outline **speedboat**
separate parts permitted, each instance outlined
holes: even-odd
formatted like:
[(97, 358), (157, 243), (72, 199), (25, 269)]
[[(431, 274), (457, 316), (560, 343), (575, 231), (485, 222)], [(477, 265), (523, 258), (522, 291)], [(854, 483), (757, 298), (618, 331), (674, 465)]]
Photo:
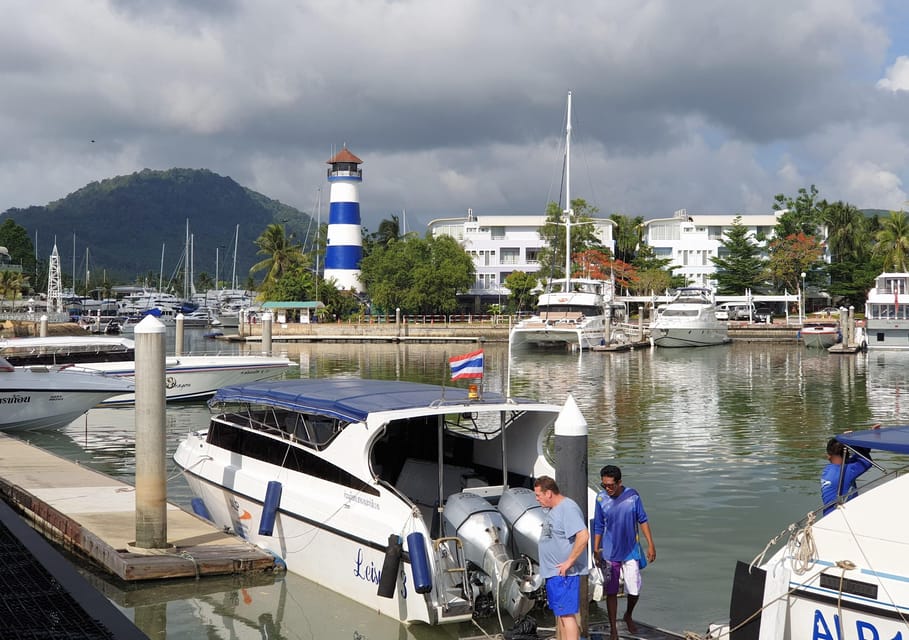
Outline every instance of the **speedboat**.
[[(208, 356), (191, 356), (169, 357), (165, 359), (165, 389), (167, 401), (180, 401), (212, 396), (219, 388), (244, 382), (252, 382), (276, 378), (286, 373), (289, 367), (298, 366), (288, 358), (257, 355), (232, 356), (212, 355)], [(123, 362), (99, 362), (74, 365), (71, 369), (89, 373), (99, 373), (109, 376), (134, 381), (135, 373), (135, 361)], [(122, 405), (135, 403), (135, 393), (114, 395), (103, 401), (102, 405)]]
[(0, 430), (8, 431), (17, 430), (53, 429), (65, 426), (107, 398), (133, 390), (131, 382), (97, 374), (78, 372), (71, 369), (57, 369), (41, 366), (15, 368), (1, 357), (0, 360), (0, 419)]
[(806, 347), (813, 348), (827, 349), (841, 340), (840, 331), (836, 325), (824, 324), (806, 324), (799, 332), (799, 336)]
[(542, 347), (562, 347), (590, 349), (603, 343), (606, 334), (607, 310), (617, 313), (615, 309), (609, 309), (607, 293), (612, 291), (612, 282), (590, 279), (572, 278), (551, 281), (545, 292), (539, 296), (537, 313), (531, 317), (516, 323), (510, 334), (509, 339), (512, 347), (531, 345)]
[(716, 318), (716, 308), (712, 291), (703, 287), (683, 287), (678, 290), (675, 296), (668, 304), (664, 305), (650, 327), (651, 341), (654, 346), (663, 347), (693, 347), (717, 345), (729, 342), (727, 325)]
[[(769, 638), (784, 640), (816, 640), (822, 638), (893, 639), (906, 638), (909, 629), (909, 533), (905, 513), (900, 506), (909, 490), (909, 478), (903, 466), (862, 487), (857, 495), (846, 495), (828, 515), (821, 516), (823, 507), (809, 514), (803, 521), (787, 526), (749, 565), (739, 561), (735, 574), (728, 625), (713, 625), (708, 637), (716, 639)], [(855, 455), (855, 447), (909, 455), (909, 425), (846, 433), (836, 437)], [(763, 557), (777, 539), (789, 541), (765, 562)]]
[[(469, 621), (474, 615), (492, 615), (500, 606), (517, 618), (545, 598), (536, 557), (543, 515), (532, 489), (534, 477), (555, 472), (544, 454), (544, 442), (563, 408), (555, 405), (483, 392), (475, 399), (469, 390), (398, 381), (350, 379), (305, 379), (241, 385), (220, 389), (209, 403), (216, 411), (207, 429), (188, 434), (173, 454), (195, 497), (192, 503), (198, 514), (274, 553), (294, 572), (383, 614), (407, 623), (445, 624)], [(573, 400), (565, 406), (579, 414)]]
[(134, 360), (135, 341), (126, 338), (103, 336), (87, 336), (57, 336), (13, 338), (0, 340), (0, 356), (15, 366), (72, 364), (82, 362), (113, 361)]

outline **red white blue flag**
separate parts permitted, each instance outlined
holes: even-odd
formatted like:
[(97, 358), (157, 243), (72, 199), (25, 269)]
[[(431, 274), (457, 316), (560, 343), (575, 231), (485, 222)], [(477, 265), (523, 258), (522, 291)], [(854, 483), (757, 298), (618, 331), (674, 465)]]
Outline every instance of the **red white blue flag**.
[(479, 350), (470, 353), (449, 358), (449, 362), (451, 368), (452, 380), (478, 378), (482, 378), (483, 374), (484, 354), (483, 350)]

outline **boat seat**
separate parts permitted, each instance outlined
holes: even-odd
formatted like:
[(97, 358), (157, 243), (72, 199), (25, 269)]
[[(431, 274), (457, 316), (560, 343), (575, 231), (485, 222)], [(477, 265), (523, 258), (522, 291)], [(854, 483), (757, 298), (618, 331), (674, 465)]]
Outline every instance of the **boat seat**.
[[(408, 458), (404, 464), (395, 486), (400, 491), (410, 498), (416, 505), (428, 507), (432, 512), (438, 504), (439, 498), (438, 486), (439, 480), (438, 466), (435, 461), (431, 461)], [(475, 472), (470, 468), (444, 464), (443, 471), (442, 486), (443, 490), (442, 495), (447, 497), (453, 493), (461, 492), (468, 484), (475, 484)]]

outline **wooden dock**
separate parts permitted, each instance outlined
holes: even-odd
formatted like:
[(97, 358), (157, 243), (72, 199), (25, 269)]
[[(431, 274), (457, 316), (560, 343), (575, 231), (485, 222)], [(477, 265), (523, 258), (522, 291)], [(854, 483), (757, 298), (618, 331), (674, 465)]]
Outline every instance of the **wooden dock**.
[(275, 557), (238, 537), (223, 532), (212, 524), (172, 504), (167, 505), (167, 539), (172, 548), (164, 550), (143, 550), (132, 547), (136, 534), (135, 495), (134, 487), (64, 459), (12, 437), (0, 434), (0, 496), (45, 536), (74, 553), (87, 558), (105, 570), (125, 581), (132, 581), (231, 574), (275, 569)]

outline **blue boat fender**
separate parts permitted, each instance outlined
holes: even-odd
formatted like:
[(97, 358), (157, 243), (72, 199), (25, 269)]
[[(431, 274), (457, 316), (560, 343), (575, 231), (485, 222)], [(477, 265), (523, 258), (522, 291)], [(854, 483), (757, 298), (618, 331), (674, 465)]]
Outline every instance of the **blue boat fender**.
[(378, 597), (391, 598), (394, 596), (395, 586), (397, 582), (402, 554), (402, 542), (400, 537), (396, 534), (391, 534), (388, 539), (388, 543), (382, 568), (377, 593)]
[(413, 532), (407, 536), (407, 543), (414, 583), (414, 590), (418, 593), (422, 594), (429, 593), (432, 589), (432, 581), (425, 539), (422, 533), (418, 532)]
[(195, 497), (191, 499), (191, 506), (192, 510), (195, 514), (208, 521), (213, 523), (213, 519), (210, 514), (202, 499), (203, 498)]
[(280, 503), (282, 492), (282, 484), (277, 481), (269, 481), (267, 486), (263, 509), (259, 527), (259, 535), (268, 536), (272, 536), (277, 513)]

